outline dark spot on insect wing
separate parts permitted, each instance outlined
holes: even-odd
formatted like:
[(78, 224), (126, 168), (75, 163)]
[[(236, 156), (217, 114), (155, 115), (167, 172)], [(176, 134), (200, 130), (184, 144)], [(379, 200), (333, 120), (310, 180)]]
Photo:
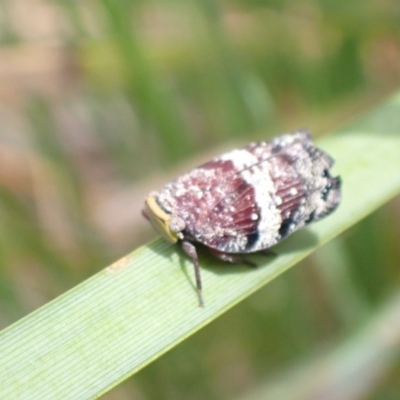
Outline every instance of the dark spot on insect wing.
[(322, 196), (321, 196), (324, 201), (327, 201), (328, 199), (329, 193), (330, 195), (331, 190), (337, 190), (340, 188), (341, 182), (339, 177), (335, 177), (337, 178), (331, 178), (329, 182), (323, 190), (322, 192)]
[(246, 249), (247, 250), (251, 249), (255, 243), (256, 243), (259, 238), (259, 232), (255, 232), (247, 236), (247, 240)]
[(308, 218), (305, 222), (307, 224), (308, 224), (314, 221), (315, 215), (315, 211), (316, 210), (312, 211)]
[(280, 237), (283, 238), (285, 238), (288, 234), (289, 233), (292, 222), (293, 222), (291, 218), (288, 218), (284, 220), (281, 225), (278, 232)]

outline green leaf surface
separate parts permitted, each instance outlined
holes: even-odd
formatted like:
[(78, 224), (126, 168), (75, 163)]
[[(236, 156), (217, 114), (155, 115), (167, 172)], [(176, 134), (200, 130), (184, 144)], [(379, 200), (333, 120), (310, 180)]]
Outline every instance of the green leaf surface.
[(326, 219), (293, 235), (275, 248), (278, 257), (251, 256), (260, 267), (256, 269), (226, 265), (201, 252), (200, 259), (206, 308), (198, 308), (191, 263), (178, 248), (159, 239), (139, 249), (0, 333), (0, 399), (81, 399), (96, 398), (152, 361), (298, 262), (324, 243), (336, 236), (400, 192), (400, 95), (383, 107), (372, 112), (357, 123), (319, 140), (318, 144), (336, 159), (335, 171), (343, 177), (343, 200), (339, 209)]

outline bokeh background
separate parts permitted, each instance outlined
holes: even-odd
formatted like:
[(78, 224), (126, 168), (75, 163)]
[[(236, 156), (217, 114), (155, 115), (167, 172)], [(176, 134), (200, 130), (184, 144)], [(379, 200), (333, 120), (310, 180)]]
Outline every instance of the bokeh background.
[[(308, 0), (300, 2), (287, 0), (147, 0), (0, 0), (0, 328), (4, 328), (155, 236), (139, 214), (144, 196), (181, 171), (225, 149), (305, 126), (317, 136), (334, 130), (380, 102), (400, 88), (400, 2), (396, 0)], [(295, 399), (302, 386), (319, 383), (318, 372), (296, 382), (297, 371), (308, 370), (321, 356), (339, 364), (338, 371), (343, 371), (360, 356), (341, 347), (373, 320), (385, 321), (385, 310), (399, 290), (400, 203), (397, 199), (290, 271), (111, 392), (104, 399), (183, 399), (279, 398), (280, 389), (289, 388)], [(375, 366), (367, 362), (365, 374), (342, 377), (343, 398), (399, 399), (400, 356), (396, 345), (392, 345), (390, 358), (378, 356), (381, 372), (371, 380)], [(352, 393), (355, 384), (363, 386), (364, 391)], [(340, 349), (342, 357), (328, 358)]]

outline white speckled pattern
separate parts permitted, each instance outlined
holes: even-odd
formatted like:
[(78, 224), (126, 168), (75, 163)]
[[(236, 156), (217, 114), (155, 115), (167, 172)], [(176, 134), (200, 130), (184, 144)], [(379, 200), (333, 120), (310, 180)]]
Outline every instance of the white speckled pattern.
[(318, 220), (333, 211), (340, 202), (340, 178), (332, 178), (330, 172), (333, 162), (331, 157), (313, 145), (310, 135), (306, 132), (301, 131), (291, 134), (287, 134), (266, 142), (252, 143), (246, 148), (229, 152), (191, 171), (165, 186), (156, 196), (157, 202), (164, 211), (184, 222), (180, 236), (189, 241), (202, 243), (218, 251), (228, 253), (247, 253), (269, 248), (290, 234), (308, 223)]

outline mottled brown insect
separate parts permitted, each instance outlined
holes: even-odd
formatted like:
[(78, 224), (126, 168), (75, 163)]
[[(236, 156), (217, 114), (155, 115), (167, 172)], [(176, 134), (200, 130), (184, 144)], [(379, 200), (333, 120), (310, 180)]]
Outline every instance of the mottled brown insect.
[(183, 249), (193, 260), (200, 307), (204, 305), (203, 301), (199, 266), (195, 243), (201, 243), (208, 247), (217, 257), (229, 262), (244, 262), (242, 254), (250, 253), (268, 249), (305, 225), (323, 218), (337, 208), (341, 199), (341, 184), (340, 177), (331, 177), (331, 171), (334, 161), (330, 156), (314, 145), (308, 131), (300, 131), (283, 135), (266, 142), (250, 143), (247, 147), (224, 154), (183, 175), (165, 186), (158, 192), (151, 193), (145, 202), (144, 215), (164, 238), (173, 243), (181, 241)]

